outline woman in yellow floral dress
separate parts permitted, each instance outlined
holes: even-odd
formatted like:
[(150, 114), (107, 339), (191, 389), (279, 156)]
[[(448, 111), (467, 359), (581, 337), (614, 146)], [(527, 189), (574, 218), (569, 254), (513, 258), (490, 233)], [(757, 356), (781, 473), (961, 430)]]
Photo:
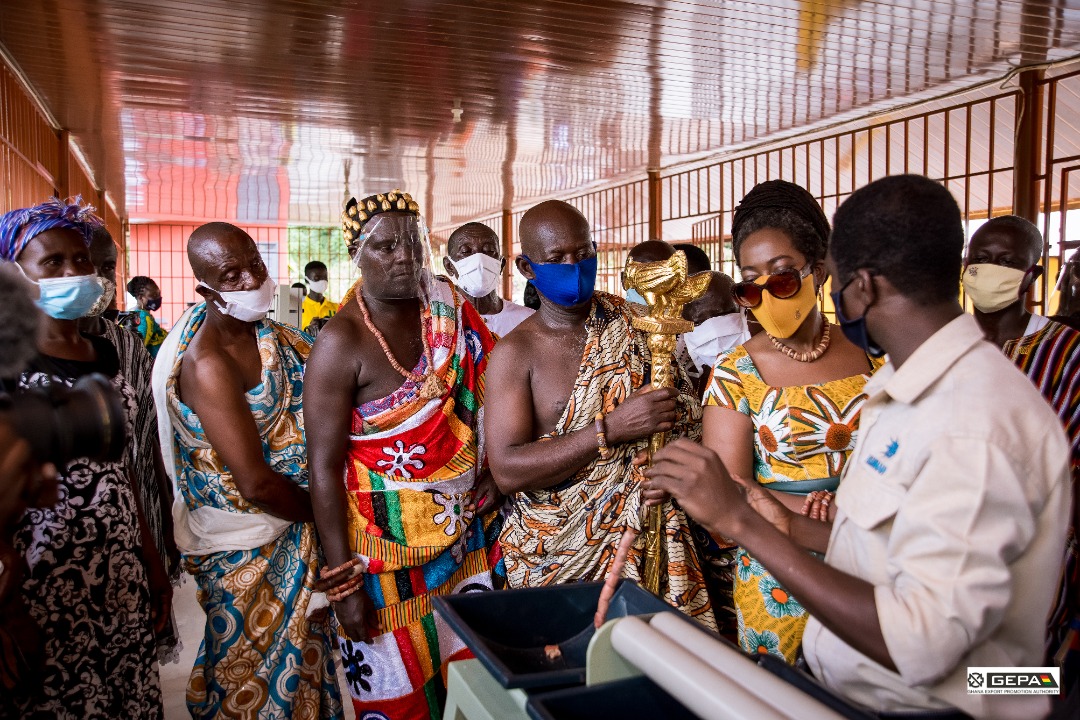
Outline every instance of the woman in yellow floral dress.
[[(856, 440), (864, 384), (881, 363), (847, 340), (837, 326), (831, 326), (818, 307), (819, 294), (826, 279), (824, 264), (830, 225), (815, 199), (800, 186), (782, 181), (768, 181), (751, 190), (736, 209), (732, 229), (734, 249), (744, 280), (735, 286), (736, 302), (750, 309), (765, 331), (717, 359), (704, 398), (703, 443), (717, 453), (733, 476), (755, 480), (795, 512), (826, 509)], [(806, 610), (752, 557), (737, 548), (734, 567), (734, 598), (740, 646), (748, 652), (773, 654), (795, 663), (807, 617)]]

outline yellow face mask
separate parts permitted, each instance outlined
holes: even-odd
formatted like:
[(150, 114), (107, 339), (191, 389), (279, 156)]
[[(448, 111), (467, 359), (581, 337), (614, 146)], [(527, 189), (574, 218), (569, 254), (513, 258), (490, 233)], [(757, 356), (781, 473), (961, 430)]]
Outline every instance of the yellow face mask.
[[(802, 279), (801, 288), (793, 297), (781, 299), (777, 298), (767, 291), (762, 292), (762, 300), (758, 306), (751, 309), (756, 319), (770, 336), (780, 339), (789, 338), (794, 334), (809, 315), (816, 302), (816, 294), (813, 275), (811, 274)], [(769, 276), (763, 276), (754, 280), (755, 284), (764, 285)]]
[(988, 263), (970, 264), (964, 271), (962, 281), (965, 294), (970, 298), (973, 304), (981, 313), (992, 313), (1001, 310), (1020, 300), (1020, 289), (1028, 271)]

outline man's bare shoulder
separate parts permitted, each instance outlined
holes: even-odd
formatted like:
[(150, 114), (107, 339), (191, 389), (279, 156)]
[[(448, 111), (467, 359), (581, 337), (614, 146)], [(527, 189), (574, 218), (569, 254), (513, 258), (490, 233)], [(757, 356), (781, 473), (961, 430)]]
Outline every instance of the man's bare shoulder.
[(499, 338), (492, 352), (492, 361), (501, 363), (508, 362), (520, 366), (525, 363), (531, 364), (536, 351), (541, 345), (540, 339), (547, 334), (548, 330), (535, 314), (522, 321), (512, 332)]
[(222, 349), (222, 340), (216, 329), (204, 324), (191, 340), (181, 360), (180, 373), (181, 385), (199, 394), (212, 393), (226, 389), (230, 386), (240, 384), (237, 370), (234, 359)]

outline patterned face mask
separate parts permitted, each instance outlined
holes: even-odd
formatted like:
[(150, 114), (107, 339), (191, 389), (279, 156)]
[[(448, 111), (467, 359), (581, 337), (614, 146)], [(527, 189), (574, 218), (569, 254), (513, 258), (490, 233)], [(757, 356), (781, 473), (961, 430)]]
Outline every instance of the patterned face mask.
[(97, 301), (86, 314), (87, 317), (98, 317), (108, 309), (112, 303), (116, 292), (116, 283), (111, 279), (98, 277), (103, 287), (103, 293)]

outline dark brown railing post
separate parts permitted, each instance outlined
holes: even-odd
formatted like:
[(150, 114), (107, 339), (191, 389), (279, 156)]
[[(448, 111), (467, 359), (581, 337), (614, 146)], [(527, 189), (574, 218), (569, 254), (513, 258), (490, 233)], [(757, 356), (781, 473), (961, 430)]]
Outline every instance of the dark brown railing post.
[(659, 170), (649, 169), (648, 174), (647, 190), (648, 194), (648, 239), (662, 239), (663, 208), (662, 197), (662, 183)]
[(501, 217), (501, 231), (502, 255), (506, 261), (502, 281), (502, 296), (506, 299), (512, 299), (513, 287), (513, 268), (515, 259), (513, 255), (513, 215), (510, 209), (504, 207)]
[(70, 146), (70, 131), (63, 129), (57, 131), (58, 139), (58, 152), (59, 156), (58, 169), (58, 173), (55, 179), (55, 189), (57, 197), (65, 199), (70, 195), (70, 164), (71, 160), (70, 155), (71, 151)]
[(1039, 203), (1039, 165), (1042, 134), (1043, 89), (1041, 83), (1043, 70), (1028, 70), (1019, 74), (1020, 92), (1017, 96), (1015, 139), (1014, 148), (1014, 186), (1013, 213), (1038, 225)]

